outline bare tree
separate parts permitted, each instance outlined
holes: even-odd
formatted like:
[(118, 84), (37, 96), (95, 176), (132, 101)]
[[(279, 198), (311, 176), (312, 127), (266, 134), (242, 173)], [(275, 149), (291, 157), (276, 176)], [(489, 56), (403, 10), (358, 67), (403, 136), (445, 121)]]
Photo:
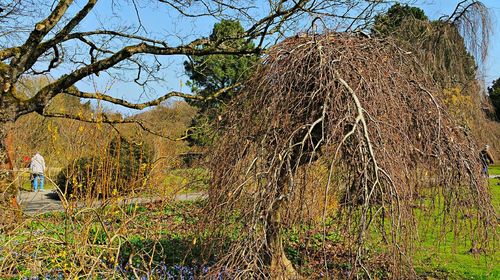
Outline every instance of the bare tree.
[(231, 227), (226, 218), (236, 214), (242, 221), (239, 236), (230, 249), (221, 253), (221, 268), (237, 279), (295, 279), (299, 277), (285, 254), (282, 236), (283, 230), (292, 227), (297, 218), (293, 202), (301, 197), (308, 185), (310, 166), (320, 158), (328, 170), (326, 183), (319, 186), (324, 208), (333, 191), (341, 205), (337, 217), (323, 211), (323, 220), (333, 216), (352, 251), (352, 279), (361, 269), (370, 274), (369, 264), (365, 262), (365, 247), (368, 241), (381, 236), (373, 235), (373, 228), (382, 235), (391, 259), (390, 274), (396, 279), (414, 277), (411, 271), (412, 247), (418, 233), (413, 207), (426, 195), (443, 197), (445, 213), (440, 218), (445, 229), (474, 224), (468, 230), (473, 243), (486, 249), (487, 236), (497, 224), (487, 185), (481, 177), (481, 167), (477, 146), (447, 113), (445, 107), (433, 93), (441, 91), (440, 87), (415, 56), (389, 39), (373, 39), (345, 34), (324, 34), (287, 39), (270, 50), (264, 62), (223, 118), (227, 127), (211, 164), (214, 187), (210, 195), (211, 203), (208, 208), (217, 226)]
[[(373, 231), (380, 233), (391, 257), (390, 274), (395, 279), (416, 277), (412, 268), (412, 251), (418, 236), (418, 225), (413, 208), (424, 198), (442, 197), (445, 211), (439, 217), (444, 231), (452, 231), (458, 236), (457, 228), (475, 224), (466, 230), (473, 252), (479, 247), (488, 248), (488, 237), (497, 224), (486, 181), (481, 177), (477, 145), (469, 134), (449, 113), (439, 94), (449, 85), (449, 77), (464, 71), (462, 61), (470, 56), (466, 51), (452, 52), (456, 57), (445, 56), (436, 46), (419, 48), (427, 39), (411, 35), (407, 26), (400, 31), (413, 45), (403, 44), (395, 38), (371, 38), (362, 32), (355, 34), (332, 33), (307, 35), (290, 38), (272, 48), (253, 78), (245, 86), (244, 93), (237, 98), (223, 118), (224, 133), (210, 165), (214, 173), (209, 211), (217, 229), (237, 230), (239, 235), (228, 250), (221, 252), (220, 266), (214, 266), (215, 274), (222, 270), (237, 278), (300, 279), (299, 275), (285, 254), (283, 232), (297, 225), (296, 201), (303, 201), (314, 164), (323, 164), (328, 170), (324, 184), (315, 184), (324, 202), (323, 222), (330, 217), (338, 223), (351, 253), (351, 269), (346, 277), (355, 278), (360, 270), (370, 275), (370, 264), (366, 262), (365, 244), (374, 238)], [(486, 42), (489, 36), (489, 18), (484, 6), (479, 1), (461, 1), (453, 15), (438, 22), (437, 32), (450, 32), (458, 46), (465, 41), (478, 60), (484, 59)], [(339, 215), (327, 213), (327, 202), (332, 199), (340, 203)], [(242, 220), (241, 228), (234, 229), (225, 217), (236, 215)], [(463, 78), (463, 84), (475, 85), (476, 80)], [(441, 66), (445, 58), (451, 61), (446, 68)], [(423, 207), (419, 209), (425, 217), (430, 218)], [(439, 46), (448, 52), (449, 46)], [(325, 260), (325, 274), (329, 270)]]

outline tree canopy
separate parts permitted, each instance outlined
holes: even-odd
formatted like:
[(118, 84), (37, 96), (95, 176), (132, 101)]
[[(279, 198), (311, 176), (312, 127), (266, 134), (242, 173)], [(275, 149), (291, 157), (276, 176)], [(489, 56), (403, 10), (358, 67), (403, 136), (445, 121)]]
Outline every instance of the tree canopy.
[[(185, 70), (190, 79), (187, 84), (191, 86), (192, 93), (204, 99), (211, 97), (211, 99), (200, 101), (195, 100), (188, 102), (200, 109), (199, 113), (193, 121), (191, 130), (188, 139), (191, 143), (202, 146), (210, 143), (213, 136), (213, 132), (211, 128), (212, 123), (222, 111), (224, 106), (241, 88), (241, 84), (251, 75), (254, 64), (257, 62), (257, 55), (253, 54), (249, 55), (211, 55), (200, 57), (192, 57), (184, 63)], [(211, 48), (223, 43), (226, 47), (247, 50), (253, 49), (256, 45), (252, 42), (240, 37), (245, 31), (238, 20), (223, 20), (215, 25), (207, 43), (201, 46), (201, 48)], [(241, 38), (236, 40), (226, 41), (232, 38)]]
[[(464, 86), (475, 82), (477, 67), (476, 59), (481, 61), (481, 57), (474, 57), (474, 50), (467, 47), (467, 41), (474, 40), (474, 36), (469, 38), (466, 34), (461, 34), (462, 21), (469, 21), (469, 17), (460, 18), (456, 15), (436, 20), (430, 20), (420, 8), (396, 3), (387, 12), (376, 16), (372, 30), (375, 36), (392, 37), (400, 41), (404, 46), (421, 56), (421, 60), (433, 74), (434, 78), (445, 87)], [(473, 6), (479, 6), (477, 16), (483, 18), (483, 24), (480, 28), (487, 38), (489, 27), (487, 12), (482, 11), (486, 8), (478, 2)], [(465, 7), (456, 8), (472, 17)]]
[(387, 10), (387, 12), (380, 14), (375, 17), (375, 22), (372, 30), (378, 35), (387, 35), (391, 34), (402, 26), (403, 21), (408, 20), (413, 20), (428, 21), (428, 18), (423, 10), (417, 7), (413, 7), (406, 4), (402, 5), (400, 3), (396, 3)]

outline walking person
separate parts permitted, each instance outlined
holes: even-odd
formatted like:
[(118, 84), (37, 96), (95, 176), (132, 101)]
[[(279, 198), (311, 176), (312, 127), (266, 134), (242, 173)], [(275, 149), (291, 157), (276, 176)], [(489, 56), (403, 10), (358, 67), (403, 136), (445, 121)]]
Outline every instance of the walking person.
[(43, 157), (38, 153), (40, 152), (36, 152), (36, 153), (31, 159), (30, 166), (30, 170), (32, 177), (33, 181), (33, 187), (35, 192), (39, 190), (43, 190), (44, 188), (44, 179), (45, 165), (45, 161)]
[(489, 150), (489, 145), (485, 145), (483, 149), (481, 150), (480, 155), (483, 167), (482, 174), (487, 177), (488, 175), (488, 169), (489, 165), (494, 163), (493, 157), (492, 156)]

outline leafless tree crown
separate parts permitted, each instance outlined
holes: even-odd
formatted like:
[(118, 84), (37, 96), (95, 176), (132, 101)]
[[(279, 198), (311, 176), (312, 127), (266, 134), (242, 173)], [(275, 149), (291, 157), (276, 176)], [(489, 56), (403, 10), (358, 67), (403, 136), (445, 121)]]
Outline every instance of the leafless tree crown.
[[(394, 259), (393, 276), (402, 274), (411, 254), (410, 241), (416, 237), (418, 231), (413, 207), (423, 198), (442, 197), (446, 214), (442, 218), (446, 228), (463, 223), (458, 214), (474, 218), (471, 237), (484, 241), (487, 229), (496, 223), (487, 188), (480, 175), (481, 167), (475, 144), (449, 117), (444, 106), (435, 95), (441, 89), (411, 52), (404, 50), (388, 39), (369, 39), (363, 36), (335, 34), (292, 37), (272, 48), (266, 55), (261, 67), (247, 84), (222, 121), (225, 125), (225, 132), (211, 162), (214, 188), (210, 195), (211, 209), (216, 217), (230, 217), (236, 213), (243, 219), (240, 237), (223, 260), (239, 278), (267, 277), (260, 264), (265, 263), (262, 252), (272, 252), (269, 232), (278, 232), (300, 220), (293, 204), (310, 184), (307, 173), (314, 162), (322, 162), (328, 169), (324, 184), (315, 187), (322, 188), (322, 200), (328, 201), (332, 191), (341, 204), (338, 216), (340, 228), (345, 228), (346, 239), (351, 241), (357, 256), (352, 259), (353, 267), (363, 267), (363, 243), (371, 238), (370, 224), (382, 234)], [(219, 218), (221, 224), (226, 225), (225, 218)], [(276, 223), (276, 214), (282, 218)], [(324, 216), (333, 215), (325, 210)]]

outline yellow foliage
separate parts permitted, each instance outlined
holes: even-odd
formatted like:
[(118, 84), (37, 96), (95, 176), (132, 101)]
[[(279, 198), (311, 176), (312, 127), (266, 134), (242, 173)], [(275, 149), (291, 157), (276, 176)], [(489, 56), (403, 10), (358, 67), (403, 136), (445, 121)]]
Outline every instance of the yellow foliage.
[[(301, 179), (306, 186), (303, 192), (294, 197), (293, 202), (297, 204), (291, 209), (300, 209), (301, 213), (298, 215), (308, 220), (318, 222), (322, 221), (324, 214), (330, 215), (336, 212), (339, 206), (338, 199), (340, 181), (334, 175), (334, 178), (330, 178), (331, 182), (328, 184), (329, 176), (329, 164), (320, 160), (303, 170), (304, 173)], [(327, 185), (329, 185), (328, 193), (325, 195)]]
[(450, 113), (454, 119), (462, 125), (467, 127), (471, 127), (474, 107), (473, 109), (474, 104), (473, 100), (471, 96), (463, 92), (460, 88), (456, 87), (448, 88), (443, 90), (443, 103), (447, 106)]

